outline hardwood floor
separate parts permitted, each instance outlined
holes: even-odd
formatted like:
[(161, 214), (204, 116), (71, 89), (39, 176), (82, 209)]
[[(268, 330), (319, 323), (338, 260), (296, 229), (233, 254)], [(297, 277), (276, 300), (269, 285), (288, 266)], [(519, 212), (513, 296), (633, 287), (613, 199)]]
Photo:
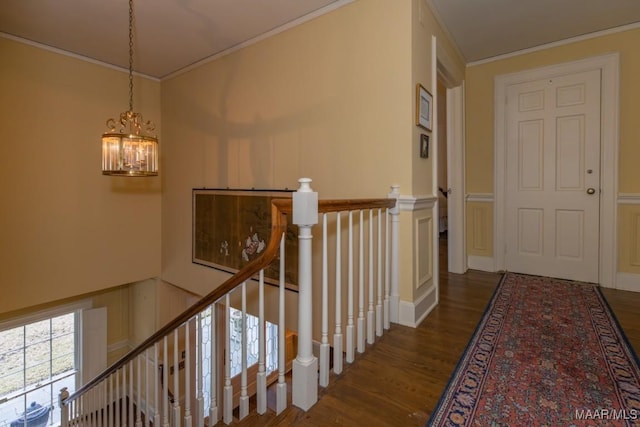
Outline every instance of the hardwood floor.
[[(236, 421), (233, 425), (252, 426), (328, 426), (424, 426), (434, 408), (486, 307), (500, 278), (499, 274), (474, 271), (461, 275), (447, 273), (446, 257), (440, 259), (440, 303), (417, 329), (395, 325), (363, 354), (357, 356), (354, 363), (345, 367), (345, 371), (338, 377), (332, 376), (329, 387), (319, 392), (319, 401), (307, 412), (294, 408), (288, 409), (278, 416), (272, 411), (273, 403), (269, 404), (270, 410), (263, 416), (251, 415), (241, 422)], [(640, 348), (640, 293), (604, 289), (604, 293), (634, 348)]]

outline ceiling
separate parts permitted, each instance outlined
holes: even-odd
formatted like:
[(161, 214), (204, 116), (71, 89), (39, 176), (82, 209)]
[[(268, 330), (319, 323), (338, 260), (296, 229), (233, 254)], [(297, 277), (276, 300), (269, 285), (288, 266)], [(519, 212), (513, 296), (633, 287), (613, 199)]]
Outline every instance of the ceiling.
[[(333, 10), (353, 0), (135, 0), (134, 69), (143, 74), (160, 79), (219, 53)], [(466, 61), (472, 62), (581, 35), (625, 25), (640, 22), (640, 0), (426, 0), (459, 48)], [(0, 32), (128, 69), (128, 0), (0, 0)]]
[(640, 0), (634, 0), (427, 0), (459, 48), (467, 62), (473, 62), (566, 39), (640, 22)]

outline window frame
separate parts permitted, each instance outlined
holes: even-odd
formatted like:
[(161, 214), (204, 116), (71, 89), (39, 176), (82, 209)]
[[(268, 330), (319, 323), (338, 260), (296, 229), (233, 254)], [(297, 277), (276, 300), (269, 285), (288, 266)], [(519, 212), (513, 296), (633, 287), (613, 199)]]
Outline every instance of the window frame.
[[(63, 315), (74, 314), (74, 360), (75, 372), (73, 372), (75, 388), (81, 387), (82, 369), (82, 341), (83, 337), (82, 322), (82, 311), (88, 309), (92, 309), (90, 301), (81, 301), (61, 305), (35, 311), (27, 314), (19, 315), (9, 319), (0, 320), (0, 332), (29, 325), (34, 323), (52, 319)], [(21, 391), (17, 391), (6, 396), (9, 398), (1, 398), (0, 403), (6, 403), (7, 401), (22, 397), (37, 390), (50, 386), (59, 379), (60, 375), (45, 381), (38, 385), (28, 386)], [(56, 409), (57, 394), (51, 396), (53, 402)], [(52, 390), (52, 393), (59, 393), (60, 390)]]

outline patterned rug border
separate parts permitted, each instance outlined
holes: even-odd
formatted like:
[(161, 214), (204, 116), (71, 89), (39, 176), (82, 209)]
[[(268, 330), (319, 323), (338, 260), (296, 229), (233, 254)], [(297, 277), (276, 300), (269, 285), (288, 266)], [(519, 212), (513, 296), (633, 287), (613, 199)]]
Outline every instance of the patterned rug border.
[[(441, 408), (454, 392), (452, 385), (458, 378), (461, 368), (468, 360), (469, 355), (479, 338), (479, 333), (482, 329), (489, 319), (488, 314), (495, 304), (497, 296), (508, 276), (510, 274), (535, 278), (542, 278), (546, 277), (527, 274), (510, 272), (504, 272), (501, 277), (488, 302), (463, 352), (455, 366), (436, 405), (430, 415), (426, 425), (428, 427), (433, 423), (435, 416), (440, 412)], [(556, 280), (581, 284), (595, 288), (600, 299), (604, 304), (608, 316), (613, 322), (619, 333), (625, 348), (633, 359), (636, 365), (640, 367), (640, 357), (630, 342), (615, 313), (611, 307), (604, 294), (600, 285), (595, 283), (580, 282), (562, 279), (553, 279)]]

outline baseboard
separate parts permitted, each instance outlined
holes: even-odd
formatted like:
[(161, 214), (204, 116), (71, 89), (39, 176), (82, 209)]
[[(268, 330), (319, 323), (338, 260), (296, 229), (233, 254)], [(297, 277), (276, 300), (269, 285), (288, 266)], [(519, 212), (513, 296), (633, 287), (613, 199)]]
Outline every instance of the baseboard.
[(425, 293), (414, 302), (400, 300), (399, 307), (399, 316), (398, 323), (404, 326), (407, 326), (415, 328), (423, 321), (436, 305), (436, 291), (435, 286), (431, 286)]
[(640, 292), (640, 274), (626, 273), (622, 272), (618, 272), (616, 279), (616, 289), (631, 291), (636, 292)]
[(475, 256), (471, 255), (468, 258), (468, 268), (470, 269), (483, 271), (490, 272), (496, 272), (495, 266), (494, 257)]

